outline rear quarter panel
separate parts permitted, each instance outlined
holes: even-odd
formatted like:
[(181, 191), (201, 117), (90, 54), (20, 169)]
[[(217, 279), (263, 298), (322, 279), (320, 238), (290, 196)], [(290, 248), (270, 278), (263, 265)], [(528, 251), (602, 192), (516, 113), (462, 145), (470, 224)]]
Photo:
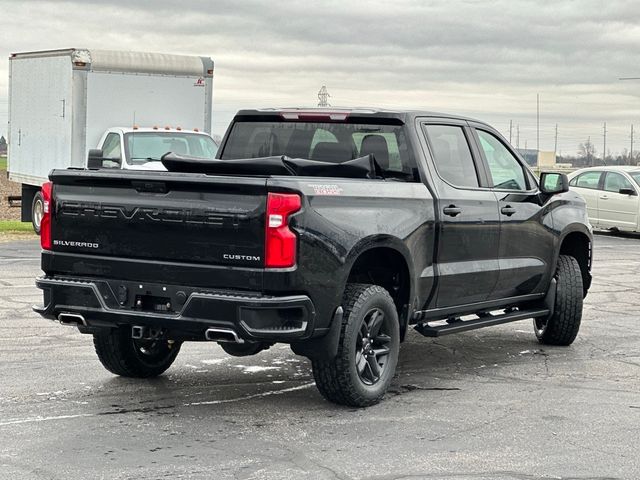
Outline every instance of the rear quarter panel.
[(288, 271), (266, 271), (264, 278), (265, 291), (273, 293), (294, 289), (311, 296), (317, 310), (318, 328), (327, 326), (335, 309), (341, 304), (342, 294), (351, 268), (361, 253), (376, 247), (387, 247), (396, 250), (405, 258), (411, 277), (414, 292), (428, 291), (433, 283), (433, 275), (422, 276), (423, 272), (432, 272), (434, 225), (434, 205), (433, 198), (424, 184), (387, 181), (340, 179), (301, 178), (296, 180), (275, 178), (268, 181), (268, 190), (298, 191), (304, 195), (303, 209), (291, 218), (290, 226), (299, 234), (298, 266)]

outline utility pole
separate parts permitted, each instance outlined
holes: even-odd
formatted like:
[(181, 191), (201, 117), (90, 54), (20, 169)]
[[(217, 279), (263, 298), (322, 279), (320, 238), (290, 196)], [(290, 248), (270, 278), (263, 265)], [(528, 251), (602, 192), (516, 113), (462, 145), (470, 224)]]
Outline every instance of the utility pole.
[(325, 85), (323, 85), (317, 95), (319, 100), (318, 106), (321, 107), (327, 107), (331, 105), (328, 103), (328, 99), (331, 95), (329, 94)]
[(557, 151), (558, 135), (558, 125), (556, 122), (555, 126), (555, 130), (554, 145), (554, 155)]
[(516, 132), (517, 130), (516, 143), (516, 147), (517, 149), (521, 148), (519, 146), (520, 132), (519, 123), (517, 126)]
[(509, 142), (511, 145), (512, 141), (512, 130), (513, 124), (512, 120), (510, 120), (509, 129)]
[(587, 152), (587, 164), (591, 166), (594, 166), (594, 164), (592, 164), (591, 154), (590, 150), (591, 150), (590, 136), (589, 135), (587, 142), (586, 148)]
[(540, 146), (539, 144), (540, 130), (540, 121), (539, 123), (540, 117), (539, 98), (539, 94), (537, 94), (537, 141), (536, 148), (539, 153)]
[(603, 165), (606, 165), (606, 141), (607, 133), (606, 122), (604, 122), (603, 129), (603, 136), (604, 134), (603, 141)]
[(629, 165), (633, 165), (633, 148), (634, 140), (633, 135), (634, 137), (634, 131), (633, 124), (631, 124), (631, 136), (630, 134), (631, 141), (630, 148)]

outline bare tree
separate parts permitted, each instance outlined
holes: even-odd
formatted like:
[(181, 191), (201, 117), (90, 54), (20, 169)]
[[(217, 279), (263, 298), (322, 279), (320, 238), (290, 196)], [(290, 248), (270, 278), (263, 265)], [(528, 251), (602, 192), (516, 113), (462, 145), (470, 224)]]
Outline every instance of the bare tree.
[(589, 137), (584, 143), (580, 143), (578, 147), (578, 156), (582, 161), (583, 164), (590, 165), (594, 162), (596, 150), (594, 146)]

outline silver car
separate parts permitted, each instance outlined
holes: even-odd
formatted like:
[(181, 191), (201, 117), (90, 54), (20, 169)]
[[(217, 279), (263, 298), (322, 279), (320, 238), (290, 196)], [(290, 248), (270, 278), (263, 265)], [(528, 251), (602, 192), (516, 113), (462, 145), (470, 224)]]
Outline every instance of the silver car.
[(640, 166), (602, 166), (577, 170), (569, 175), (570, 183), (570, 189), (582, 195), (586, 201), (590, 223), (596, 228), (635, 232), (640, 232)]

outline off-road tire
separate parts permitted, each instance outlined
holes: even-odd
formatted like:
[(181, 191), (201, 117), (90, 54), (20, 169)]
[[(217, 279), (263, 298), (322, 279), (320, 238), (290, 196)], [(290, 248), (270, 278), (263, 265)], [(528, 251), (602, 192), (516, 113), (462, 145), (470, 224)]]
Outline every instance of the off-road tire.
[[(159, 376), (171, 366), (178, 354), (181, 346), (180, 342), (170, 343), (166, 340), (147, 341), (133, 340), (130, 329), (124, 328), (117, 328), (104, 333), (94, 334), (94, 345), (97, 356), (104, 367), (109, 371), (119, 376), (139, 378), (146, 378)], [(148, 348), (148, 352), (156, 352), (151, 354), (143, 353)]]
[[(397, 311), (391, 296), (385, 289), (377, 285), (361, 284), (348, 284), (343, 295), (343, 316), (337, 356), (330, 360), (312, 360), (313, 373), (317, 388), (326, 399), (334, 403), (355, 407), (366, 407), (378, 403), (386, 392), (395, 373), (399, 351), (400, 335)], [(376, 308), (384, 313), (383, 325), (379, 330), (391, 339), (388, 343), (388, 356), (378, 380), (371, 384), (366, 384), (358, 372), (356, 365), (358, 336), (366, 315)]]
[(583, 287), (581, 270), (577, 261), (574, 257), (560, 254), (555, 275), (556, 285), (556, 294), (553, 314), (549, 317), (534, 319), (534, 331), (540, 343), (549, 345), (568, 346), (575, 340), (580, 327), (583, 305)]

